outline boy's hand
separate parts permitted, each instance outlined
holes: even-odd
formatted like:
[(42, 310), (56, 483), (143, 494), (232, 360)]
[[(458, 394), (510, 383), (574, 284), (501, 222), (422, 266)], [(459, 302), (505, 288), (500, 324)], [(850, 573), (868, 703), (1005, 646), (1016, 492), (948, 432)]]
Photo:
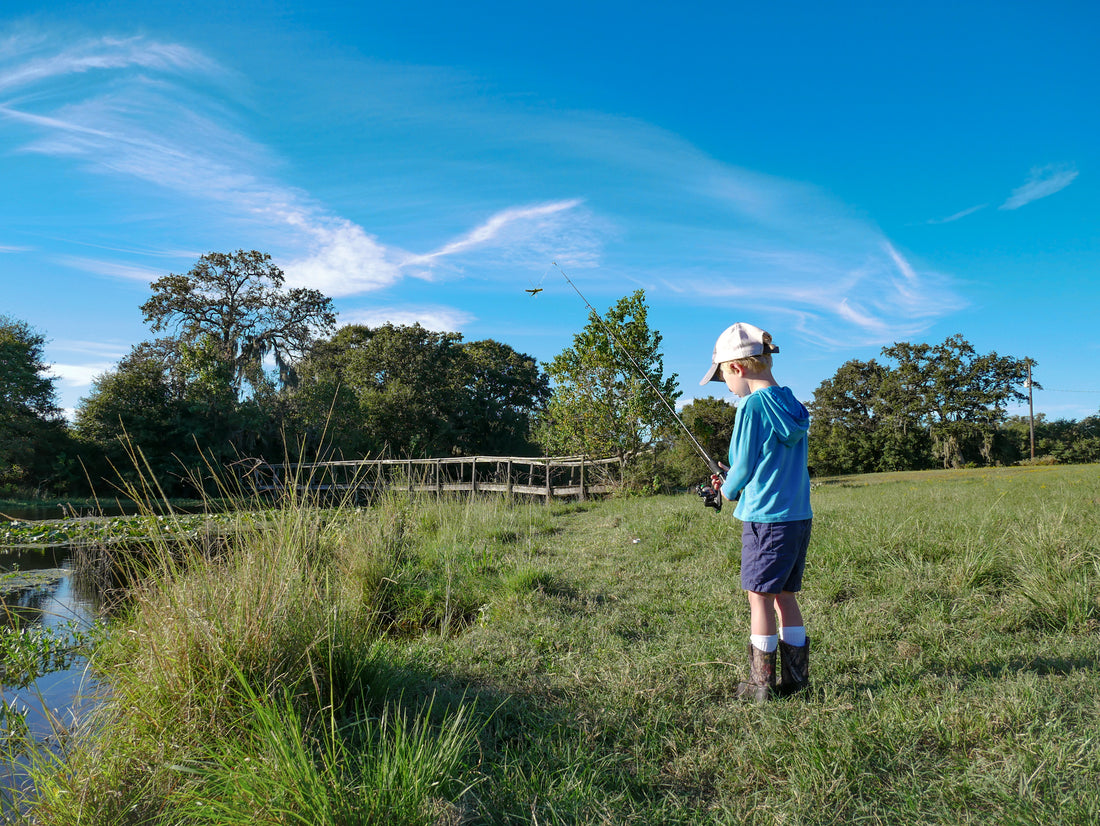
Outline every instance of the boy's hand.
[[(719, 500), (727, 498), (721, 493), (721, 488), (725, 481), (724, 476), (715, 474), (710, 477), (712, 489), (719, 495)], [(740, 492), (737, 492), (733, 497), (727, 500), (737, 502), (740, 496)], [(720, 464), (720, 466), (725, 472), (730, 469), (726, 466)]]

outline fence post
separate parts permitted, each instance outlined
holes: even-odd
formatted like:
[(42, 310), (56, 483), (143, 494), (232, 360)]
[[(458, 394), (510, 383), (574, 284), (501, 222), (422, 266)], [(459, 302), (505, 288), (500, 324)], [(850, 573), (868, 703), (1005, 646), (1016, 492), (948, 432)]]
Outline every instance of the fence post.
[(513, 486), (512, 471), (513, 463), (510, 457), (507, 462), (506, 471), (507, 475), (506, 482), (506, 494), (509, 500), (511, 500), (513, 496)]
[(477, 461), (476, 457), (471, 457), (471, 487), (472, 493), (478, 493), (477, 478)]
[(547, 505), (552, 501), (551, 468), (551, 460), (547, 457), (546, 464), (545, 495)]
[(580, 488), (579, 501), (586, 501), (585, 474), (585, 457), (582, 453), (580, 467)]

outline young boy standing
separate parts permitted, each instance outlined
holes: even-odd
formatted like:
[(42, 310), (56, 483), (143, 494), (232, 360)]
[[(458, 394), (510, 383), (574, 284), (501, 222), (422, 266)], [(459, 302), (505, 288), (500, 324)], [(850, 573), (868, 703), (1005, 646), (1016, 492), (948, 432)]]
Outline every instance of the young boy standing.
[[(807, 687), (809, 644), (796, 594), (800, 590), (812, 524), (807, 456), (808, 412), (787, 387), (780, 387), (772, 374), (772, 354), (778, 352), (770, 334), (753, 325), (739, 322), (726, 329), (717, 339), (710, 368), (699, 384), (723, 380), (729, 390), (743, 400), (739, 404), (729, 451), (729, 470), (725, 479), (713, 475), (712, 484), (727, 500), (738, 500), (734, 515), (743, 522), (741, 569), (741, 585), (748, 597), (750, 608), (749, 680), (739, 683), (736, 696), (761, 702), (777, 691), (785, 695)], [(781, 654), (782, 678), (776, 683), (776, 650)]]

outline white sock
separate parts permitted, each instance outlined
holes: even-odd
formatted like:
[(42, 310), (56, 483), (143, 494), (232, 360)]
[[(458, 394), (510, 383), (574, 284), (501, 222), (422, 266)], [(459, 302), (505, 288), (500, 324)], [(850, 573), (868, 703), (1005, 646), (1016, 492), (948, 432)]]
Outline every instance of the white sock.
[(778, 646), (778, 635), (763, 635), (751, 634), (750, 641), (754, 647), (766, 653), (774, 652)]
[(786, 626), (780, 628), (778, 636), (784, 643), (796, 647), (801, 647), (805, 645), (807, 637), (806, 633), (805, 626)]

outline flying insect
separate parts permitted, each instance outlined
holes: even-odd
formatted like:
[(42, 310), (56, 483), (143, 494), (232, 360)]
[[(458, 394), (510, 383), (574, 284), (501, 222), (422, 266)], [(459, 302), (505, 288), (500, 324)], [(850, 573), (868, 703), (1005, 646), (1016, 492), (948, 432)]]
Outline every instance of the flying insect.
[(543, 274), (538, 283), (530, 282), (531, 287), (524, 290), (527, 293), (533, 296), (543, 291), (542, 284), (546, 277), (546, 275), (549, 270), (549, 267)]

